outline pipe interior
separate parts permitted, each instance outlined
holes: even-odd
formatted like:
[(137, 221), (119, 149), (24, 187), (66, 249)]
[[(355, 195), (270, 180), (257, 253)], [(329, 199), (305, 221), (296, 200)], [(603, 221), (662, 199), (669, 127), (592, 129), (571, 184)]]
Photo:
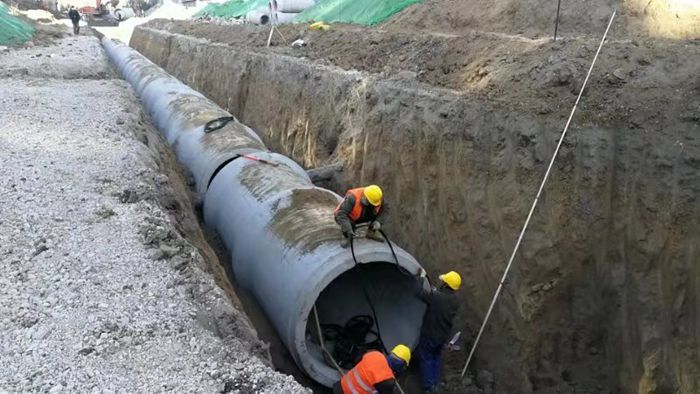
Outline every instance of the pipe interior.
[[(355, 335), (361, 335), (362, 330), (350, 329), (348, 324), (353, 318), (356, 323), (367, 322), (367, 317), (376, 318), (370, 332), (363, 336), (365, 343), (373, 342), (379, 333), (387, 352), (401, 342), (412, 348), (416, 345), (425, 308), (425, 304), (416, 297), (417, 286), (415, 278), (399, 271), (394, 263), (376, 262), (368, 264), (362, 264), (340, 275), (323, 290), (316, 302), (317, 309), (322, 329), (325, 347), (336, 358), (342, 358), (343, 350), (348, 348), (348, 343), (358, 343), (350, 338)], [(307, 321), (306, 334), (308, 353), (326, 367), (332, 368), (332, 363), (323, 357), (315, 318), (312, 311)], [(344, 363), (337, 359), (343, 368), (351, 368), (355, 361), (348, 360)], [(371, 308), (368, 299), (374, 307), (374, 314)], [(337, 335), (342, 335), (343, 344)], [(362, 351), (355, 353), (361, 355)]]

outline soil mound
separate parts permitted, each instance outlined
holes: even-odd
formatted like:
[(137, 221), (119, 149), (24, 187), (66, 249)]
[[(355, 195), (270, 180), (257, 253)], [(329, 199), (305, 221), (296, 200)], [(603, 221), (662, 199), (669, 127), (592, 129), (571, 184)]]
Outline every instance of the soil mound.
[[(479, 30), (523, 35), (529, 37), (536, 37), (553, 34), (558, 1), (547, 0), (428, 0), (423, 3), (408, 8), (386, 23), (388, 27), (418, 29), (450, 33)], [(587, 1), (565, 1), (561, 3), (559, 32), (564, 35), (599, 34), (603, 31), (613, 8), (617, 7), (619, 15), (618, 26), (625, 35), (648, 35), (656, 37), (679, 38), (700, 38), (700, 2), (688, 0), (589, 0)]]

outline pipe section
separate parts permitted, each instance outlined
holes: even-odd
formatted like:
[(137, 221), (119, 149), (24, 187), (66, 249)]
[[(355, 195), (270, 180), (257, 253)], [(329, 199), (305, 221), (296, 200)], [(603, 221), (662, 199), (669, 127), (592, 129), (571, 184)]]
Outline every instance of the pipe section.
[(234, 119), (215, 131), (205, 133), (205, 126), (209, 120), (232, 116), (202, 95), (183, 84), (128, 46), (103, 38), (102, 43), (110, 58), (141, 98), (156, 125), (176, 152), (178, 160), (192, 173), (197, 191), (204, 199), (204, 217), (206, 224), (218, 233), (229, 251), (237, 282), (252, 292), (300, 368), (315, 380), (329, 387), (340, 378), (338, 373), (325, 363), (318, 345), (316, 328), (311, 312), (316, 304), (321, 323), (344, 325), (352, 316), (373, 314), (364, 293), (368, 294), (376, 312), (378, 328), (387, 349), (401, 342), (415, 347), (425, 307), (414, 295), (416, 280), (399, 272), (396, 264), (416, 274), (421, 266), (410, 254), (395, 245), (396, 261), (386, 243), (360, 239), (355, 242), (357, 267), (350, 251), (339, 246), (342, 235), (333, 218), (333, 210), (341, 199), (336, 193), (314, 186), (305, 171), (291, 159), (269, 151), (253, 131)]
[(313, 7), (315, 4), (314, 0), (271, 0), (273, 7), (276, 12), (291, 13), (299, 13), (303, 11), (308, 8)]
[(276, 25), (289, 24), (293, 23), (294, 20), (298, 14), (299, 13), (287, 13), (278, 11), (277, 10), (272, 17), (274, 22)]
[(131, 8), (120, 8), (122, 9), (117, 9), (113, 12), (115, 17), (118, 21), (122, 21), (135, 16), (135, 11)]
[(273, 8), (271, 2), (268, 10), (270, 17), (270, 22), (275, 25), (287, 24), (291, 24), (299, 13), (287, 13), (276, 11)]
[(270, 16), (268, 8), (259, 8), (248, 13), (245, 18), (249, 23), (257, 25), (264, 25), (268, 24), (270, 20)]

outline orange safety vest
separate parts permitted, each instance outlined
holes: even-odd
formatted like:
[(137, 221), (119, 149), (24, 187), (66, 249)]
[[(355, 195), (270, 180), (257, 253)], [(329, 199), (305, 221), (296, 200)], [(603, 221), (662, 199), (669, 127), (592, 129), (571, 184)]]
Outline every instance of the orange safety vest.
[[(349, 217), (355, 223), (361, 216), (363, 207), (361, 203), (361, 200), (364, 194), (364, 188), (357, 188), (355, 189), (351, 189), (346, 192), (346, 197), (351, 194), (355, 199), (355, 203)], [(381, 208), (381, 204), (374, 208), (375, 214), (379, 214)], [(337, 213), (341, 206), (343, 202), (342, 200), (336, 208), (334, 212)]]
[(375, 384), (394, 378), (394, 374), (390, 367), (386, 358), (381, 352), (374, 350), (364, 354), (360, 362), (341, 379), (341, 385), (344, 394), (366, 394), (377, 393), (374, 388)]

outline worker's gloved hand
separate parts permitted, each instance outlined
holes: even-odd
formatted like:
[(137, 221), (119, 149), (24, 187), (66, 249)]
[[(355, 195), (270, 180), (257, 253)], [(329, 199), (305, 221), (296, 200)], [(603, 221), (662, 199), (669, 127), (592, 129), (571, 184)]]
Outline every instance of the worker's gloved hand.
[(371, 223), (369, 229), (372, 231), (379, 231), (381, 227), (381, 223), (377, 221), (375, 221)]
[(348, 230), (350, 231), (345, 231), (344, 234), (345, 238), (353, 238), (357, 237), (357, 234), (352, 230)]

